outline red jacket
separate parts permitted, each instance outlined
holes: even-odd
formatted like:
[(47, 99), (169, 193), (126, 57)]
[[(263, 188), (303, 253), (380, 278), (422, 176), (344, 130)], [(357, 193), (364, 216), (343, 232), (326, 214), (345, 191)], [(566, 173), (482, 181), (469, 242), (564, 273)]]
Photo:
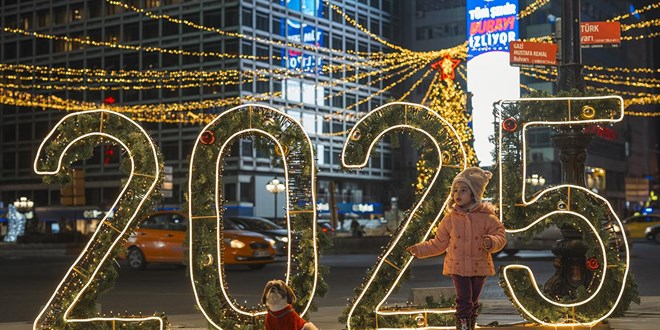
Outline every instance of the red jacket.
[(269, 310), (265, 322), (265, 330), (298, 330), (302, 329), (307, 322), (299, 316), (295, 310), (294, 311), (290, 304), (286, 306), (283, 310), (273, 312)]
[[(435, 238), (415, 245), (416, 256), (422, 258), (435, 256), (446, 252), (443, 271), (443, 275), (478, 276), (491, 276), (495, 274), (493, 261), (491, 254), (504, 248), (506, 244), (506, 237), (503, 224), (496, 217), (494, 207), (488, 203), (481, 203), (468, 213), (457, 206), (446, 216), (442, 219), (437, 228)], [(484, 246), (484, 236), (489, 236), (493, 243), (491, 249), (486, 250)]]

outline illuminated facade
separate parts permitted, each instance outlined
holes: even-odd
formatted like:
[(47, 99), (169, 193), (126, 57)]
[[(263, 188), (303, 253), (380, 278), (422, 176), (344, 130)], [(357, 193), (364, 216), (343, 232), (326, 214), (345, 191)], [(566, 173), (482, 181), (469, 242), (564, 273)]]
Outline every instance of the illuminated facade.
[[(178, 49), (192, 51), (255, 55), (261, 59), (223, 59), (149, 52), (135, 52), (105, 47), (83, 47), (75, 43), (26, 37), (8, 33), (0, 33), (1, 62), (61, 67), (115, 70), (173, 70), (208, 71), (233, 69), (254, 70), (281, 67), (312, 72), (322, 65), (343, 63), (346, 59), (329, 60), (314, 52), (286, 49), (244, 38), (225, 36), (147, 17), (104, 1), (77, 1), (57, 2), (2, 0), (2, 26), (57, 35), (66, 35), (133, 45)], [(108, 91), (61, 91), (53, 93), (61, 97), (101, 103), (110, 96), (120, 105), (182, 102), (280, 92), (262, 103), (281, 109), (301, 123), (315, 146), (319, 175), (317, 190), (319, 202), (328, 202), (330, 181), (336, 182), (336, 202), (361, 203), (383, 203), (390, 200), (389, 187), (394, 169), (392, 151), (388, 142), (380, 144), (368, 167), (359, 173), (340, 171), (340, 152), (347, 133), (354, 123), (330, 114), (365, 113), (385, 103), (390, 94), (383, 93), (351, 110), (344, 109), (384, 87), (383, 81), (359, 88), (359, 82), (347, 82), (333, 87), (317, 87), (321, 83), (358, 74), (352, 71), (313, 75), (314, 79), (285, 79), (267, 76), (237, 85), (218, 85), (193, 88)], [(250, 37), (317, 45), (322, 47), (372, 53), (383, 51), (385, 47), (366, 36), (319, 0), (281, 1), (277, 0), (230, 1), (132, 0), (124, 3), (226, 31), (240, 33)], [(30, 196), (45, 217), (45, 206), (57, 207), (60, 203), (60, 185), (43, 185), (31, 167), (38, 145), (51, 127), (65, 113), (1, 105), (0, 120), (0, 201), (10, 202), (20, 196)], [(247, 212), (259, 216), (274, 217), (273, 196), (264, 186), (275, 176), (282, 178), (283, 169), (272, 166), (271, 161), (254, 148), (252, 140), (242, 140), (233, 146), (223, 180), (226, 205), (238, 207), (237, 212)], [(165, 166), (172, 167), (173, 187), (171, 197), (164, 199), (164, 206), (178, 206), (183, 203), (189, 156), (201, 127), (142, 122), (164, 155)], [(118, 195), (121, 175), (118, 168), (120, 152), (107, 147), (95, 148), (93, 157), (81, 163), (85, 173), (85, 208), (103, 208)], [(385, 39), (392, 38), (394, 0), (348, 1), (342, 1), (343, 12)], [(204, 113), (220, 113), (227, 108), (210, 108)], [(284, 205), (284, 195), (278, 194), (279, 205)], [(345, 89), (351, 89), (346, 93), (327, 97)], [(284, 211), (280, 208), (278, 214), (281, 219)]]

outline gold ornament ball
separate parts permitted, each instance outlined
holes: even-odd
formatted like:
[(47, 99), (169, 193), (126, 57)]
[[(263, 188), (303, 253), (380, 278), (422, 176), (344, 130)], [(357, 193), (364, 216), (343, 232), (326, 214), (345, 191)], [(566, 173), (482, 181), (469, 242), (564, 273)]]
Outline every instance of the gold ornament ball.
[(203, 265), (201, 266), (207, 267), (213, 264), (213, 256), (210, 254), (206, 254), (203, 258), (201, 264)]
[(282, 152), (279, 147), (275, 147), (275, 153), (276, 155), (281, 157), (284, 153), (284, 155), (288, 154), (288, 147), (286, 145), (282, 145)]
[(582, 112), (581, 114), (582, 118), (587, 119), (593, 119), (596, 115), (596, 110), (592, 106), (586, 105), (582, 107)]
[(422, 326), (426, 326), (426, 323), (423, 315), (421, 314), (419, 314), (415, 316), (415, 319), (417, 326), (422, 327)]
[(563, 201), (559, 201), (557, 204), (557, 209), (560, 210), (566, 210), (567, 208), (567, 204)]
[(361, 136), (361, 133), (359, 129), (357, 129), (351, 134), (350, 138), (351, 140), (356, 141), (360, 140)]
[(452, 159), (451, 154), (447, 151), (443, 151), (442, 154), (442, 163), (444, 164), (448, 164), (450, 163)]

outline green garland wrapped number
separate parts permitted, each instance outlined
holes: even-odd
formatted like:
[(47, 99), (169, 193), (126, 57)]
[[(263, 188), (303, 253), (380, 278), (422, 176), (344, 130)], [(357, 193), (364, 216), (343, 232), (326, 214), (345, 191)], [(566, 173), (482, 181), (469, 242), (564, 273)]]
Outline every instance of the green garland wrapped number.
[(621, 97), (611, 96), (577, 97), (574, 92), (556, 97), (540, 94), (524, 99), (502, 101), (497, 108), (496, 136), (498, 163), (496, 171), (499, 183), (499, 192), (492, 194), (499, 196), (500, 214), (508, 232), (528, 238), (538, 233), (552, 224), (562, 227), (571, 226), (583, 232), (585, 242), (588, 247), (587, 256), (591, 261), (591, 282), (585, 287), (579, 287), (571, 297), (549, 297), (538, 288), (531, 270), (523, 265), (507, 265), (500, 274), (500, 284), (509, 298), (526, 319), (545, 325), (593, 325), (628, 308), (631, 301), (637, 299), (636, 287), (629, 271), (628, 247), (624, 237), (625, 260), (621, 258), (615, 234), (612, 228), (614, 224), (623, 227), (607, 200), (583, 187), (565, 184), (538, 189), (527, 183), (528, 148), (525, 135), (533, 127), (555, 127), (617, 122), (623, 118), (623, 105)]
[[(265, 137), (275, 144), (275, 153), (281, 156), (285, 172), (287, 223), (289, 231), (288, 266), (285, 280), (299, 298), (294, 307), (302, 316), (315, 307), (312, 303), (314, 295), (326, 293), (327, 287), (322, 277), (324, 270), (318, 266), (318, 248), (316, 218), (316, 171), (312, 144), (300, 124), (282, 112), (264, 105), (243, 105), (224, 112), (204, 128), (195, 145), (191, 159), (188, 199), (189, 217), (189, 265), (190, 277), (200, 309), (213, 327), (228, 329), (262, 329), (263, 317), (266, 312), (264, 306), (249, 307), (239, 304), (229, 293), (222, 260), (223, 252), (223, 205), (222, 186), (223, 158), (229, 154), (229, 146), (238, 139), (254, 136)], [(295, 234), (299, 239), (292, 239)]]
[[(408, 306), (402, 307), (386, 306), (386, 299), (400, 285), (400, 281), (406, 274), (413, 257), (405, 251), (406, 247), (425, 240), (431, 236), (449, 200), (451, 181), (453, 177), (466, 167), (466, 154), (457, 133), (451, 125), (435, 111), (421, 105), (401, 102), (393, 102), (379, 107), (360, 120), (352, 129), (343, 149), (342, 160), (345, 167), (358, 168), (365, 166), (376, 142), (385, 134), (391, 131), (399, 131), (419, 133), (414, 143), (422, 149), (434, 151), (435, 157), (428, 157), (429, 167), (434, 169), (428, 188), (418, 196), (418, 200), (412, 210), (400, 226), (372, 269), (370, 269), (363, 284), (356, 291), (356, 295), (346, 308), (341, 321), (346, 323), (347, 329), (370, 329), (382, 327), (394, 327), (409, 326), (420, 315), (451, 315), (454, 311), (447, 308), (430, 308), (426, 306)], [(446, 320), (441, 317), (423, 318), (432, 321)]]
[(67, 115), (52, 129), (39, 148), (35, 162), (35, 169), (38, 174), (47, 175), (44, 180), (47, 184), (56, 181), (67, 182), (70, 165), (78, 161), (90, 158), (94, 147), (103, 144), (121, 145), (128, 157), (122, 157), (121, 169), (129, 174), (129, 178), (123, 181), (123, 187), (119, 196), (112, 206), (115, 211), (112, 217), (105, 216), (85, 247), (35, 321), (33, 326), (51, 329), (112, 329), (116, 327), (142, 329), (163, 329), (166, 325), (166, 318), (159, 316), (144, 317), (121, 315), (102, 317), (95, 311), (97, 296), (113, 287), (117, 275), (112, 261), (123, 247), (126, 238), (136, 227), (140, 219), (153, 209), (157, 197), (161, 197), (158, 188), (162, 180), (162, 158), (146, 131), (129, 118), (121, 114), (105, 110), (91, 110)]

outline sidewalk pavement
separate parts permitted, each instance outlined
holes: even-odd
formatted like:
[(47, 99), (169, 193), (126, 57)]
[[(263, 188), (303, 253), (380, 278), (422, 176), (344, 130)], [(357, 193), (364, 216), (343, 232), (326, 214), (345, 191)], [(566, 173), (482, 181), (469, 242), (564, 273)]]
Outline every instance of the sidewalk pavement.
[[(593, 328), (583, 327), (574, 327), (570, 329), (588, 329), (637, 330), (660, 329), (660, 296), (642, 296), (640, 305), (632, 304), (630, 310), (625, 313), (624, 317), (618, 318), (611, 318)], [(557, 329), (557, 327), (545, 327), (526, 323), (510, 302), (501, 300), (482, 300), (482, 313), (477, 320), (481, 328), (512, 329)], [(37, 244), (24, 246), (0, 243), (0, 255), (6, 254), (35, 255), (76, 255), (82, 246), (70, 244)], [(338, 318), (346, 306), (320, 306), (318, 311), (310, 313), (309, 319), (321, 330), (340, 330), (345, 329), (345, 325), (338, 322)], [(199, 314), (167, 315), (171, 329), (184, 329), (197, 330), (208, 329), (206, 320), (200, 312)], [(32, 321), (28, 322), (0, 323), (0, 330), (25, 330), (32, 329)], [(499, 323), (496, 327), (490, 326), (493, 322)]]
[[(647, 330), (660, 328), (660, 296), (646, 296), (641, 298), (641, 305), (633, 304), (623, 318), (613, 318), (591, 328), (585, 327), (574, 327), (570, 329), (621, 330)], [(478, 319), (478, 323), (482, 328), (505, 329), (527, 329), (531, 330), (552, 329), (558, 329), (554, 327), (547, 327), (529, 324), (525, 324), (523, 319), (508, 301), (484, 300), (482, 312)], [(338, 318), (346, 306), (331, 306), (329, 307), (319, 307), (318, 311), (311, 313), (310, 319), (321, 330), (343, 330), (346, 326), (339, 323)], [(207, 324), (202, 314), (168, 315), (171, 329), (207, 330)], [(31, 322), (17, 322), (15, 323), (0, 323), (0, 330), (27, 330), (32, 328)], [(489, 323), (497, 321), (499, 325), (495, 327), (487, 326)]]

